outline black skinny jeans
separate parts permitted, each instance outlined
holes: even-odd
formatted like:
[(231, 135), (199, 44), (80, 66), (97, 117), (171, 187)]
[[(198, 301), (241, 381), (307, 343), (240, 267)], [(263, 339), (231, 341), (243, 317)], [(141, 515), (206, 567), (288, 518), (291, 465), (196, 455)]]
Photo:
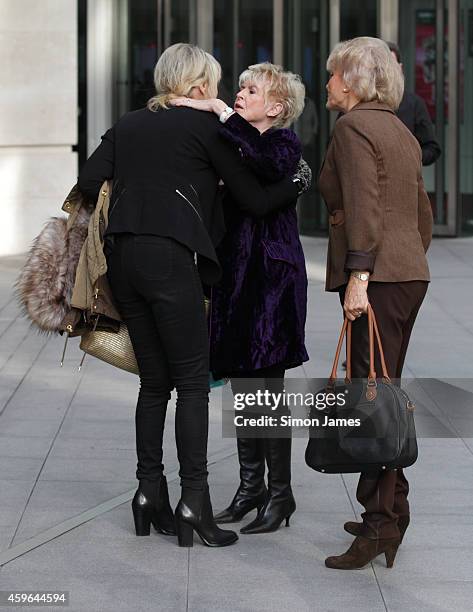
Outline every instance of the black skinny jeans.
[(163, 434), (167, 405), (172, 389), (177, 388), (177, 400), (175, 422), (175, 434), (182, 486), (197, 489), (204, 487), (207, 479), (208, 400), (209, 384), (208, 336), (202, 287), (192, 251), (170, 238), (147, 235), (120, 234), (115, 236), (113, 248), (107, 257), (109, 282), (121, 315), (128, 328), (140, 371), (140, 388), (136, 410), (137, 479), (155, 481), (163, 474)]

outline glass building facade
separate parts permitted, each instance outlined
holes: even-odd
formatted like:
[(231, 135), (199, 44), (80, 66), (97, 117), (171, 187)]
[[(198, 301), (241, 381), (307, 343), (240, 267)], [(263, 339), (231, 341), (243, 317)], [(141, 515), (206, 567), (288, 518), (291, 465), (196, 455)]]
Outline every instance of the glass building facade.
[[(101, 134), (124, 112), (142, 107), (153, 93), (153, 67), (161, 51), (174, 42), (193, 42), (212, 52), (224, 68), (220, 96), (230, 104), (237, 89), (239, 73), (250, 64), (267, 60), (282, 64), (302, 76), (307, 94), (305, 111), (294, 127), (303, 144), (305, 158), (311, 166), (316, 179), (335, 119), (325, 109), (326, 60), (333, 45), (340, 40), (362, 35), (377, 36), (400, 43), (407, 88), (424, 98), (444, 152), (437, 163), (424, 169), (425, 182), (433, 206), (436, 234), (452, 236), (473, 233), (473, 116), (468, 111), (473, 100), (473, 0), (336, 0), (114, 0), (79, 0), (79, 35), (82, 47), (79, 60), (82, 83), (80, 142), (81, 161), (95, 147)], [(325, 207), (317, 191), (314, 179), (314, 187), (301, 198), (298, 206), (301, 232), (307, 234), (325, 234), (327, 227)], [(94, 53), (100, 52), (100, 45), (112, 59), (108, 74), (99, 73), (89, 53), (86, 70), (83, 47), (89, 39), (94, 43)], [(84, 15), (93, 5), (94, 15), (102, 2), (112, 24), (109, 34), (98, 43), (97, 20)], [(98, 91), (102, 86), (105, 90), (102, 100)], [(106, 87), (112, 89), (112, 95), (106, 95)]]

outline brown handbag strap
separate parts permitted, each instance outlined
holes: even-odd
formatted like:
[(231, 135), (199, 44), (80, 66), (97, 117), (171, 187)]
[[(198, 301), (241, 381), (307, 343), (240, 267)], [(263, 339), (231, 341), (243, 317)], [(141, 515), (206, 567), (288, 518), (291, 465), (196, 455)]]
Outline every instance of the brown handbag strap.
[(377, 341), (379, 351), (382, 370), (382, 374), (385, 379), (390, 382), (390, 378), (387, 369), (384, 352), (377, 322), (376, 317), (374, 311), (370, 305), (368, 305), (368, 310), (371, 311), (372, 321), (375, 334)]
[[(379, 351), (383, 377), (388, 381), (390, 380), (387, 370), (381, 339), (374, 311), (369, 303), (368, 308), (369, 357), (369, 367), (368, 380), (376, 380), (376, 374), (374, 362), (374, 345), (375, 337), (377, 342)], [(345, 317), (338, 343), (329, 380), (329, 386), (332, 386), (337, 378), (337, 373), (339, 360), (344, 337), (346, 336), (346, 381), (350, 383), (352, 376), (351, 358), (352, 340), (352, 322)]]
[(376, 374), (374, 362), (374, 336), (373, 327), (372, 310), (368, 304), (368, 313), (367, 311), (368, 319), (369, 341), (369, 370), (368, 379), (376, 381)]
[(337, 372), (339, 359), (343, 342), (347, 329), (348, 324), (351, 322), (345, 317), (340, 335), (338, 342), (333, 364), (331, 373), (329, 379), (328, 385), (332, 387), (337, 377)]
[(346, 382), (351, 381), (351, 358), (352, 336), (352, 323), (350, 320), (347, 327), (346, 342)]

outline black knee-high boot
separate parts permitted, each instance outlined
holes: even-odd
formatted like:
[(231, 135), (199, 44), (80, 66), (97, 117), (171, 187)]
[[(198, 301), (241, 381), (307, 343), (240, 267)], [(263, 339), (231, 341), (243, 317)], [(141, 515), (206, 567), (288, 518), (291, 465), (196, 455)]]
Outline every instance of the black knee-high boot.
[(238, 455), (240, 467), (240, 484), (233, 499), (227, 508), (215, 516), (216, 523), (228, 523), (240, 521), (247, 513), (256, 508), (260, 511), (266, 501), (267, 491), (264, 481), (265, 462), (264, 447), (264, 440), (259, 438), (237, 438)]
[(296, 505), (291, 487), (291, 454), (292, 438), (265, 438), (264, 443), (266, 461), (268, 466), (268, 494), (265, 504), (254, 520), (239, 531), (244, 534), (252, 534), (269, 532), (277, 530), (284, 519), (288, 527), (290, 517), (296, 509)]

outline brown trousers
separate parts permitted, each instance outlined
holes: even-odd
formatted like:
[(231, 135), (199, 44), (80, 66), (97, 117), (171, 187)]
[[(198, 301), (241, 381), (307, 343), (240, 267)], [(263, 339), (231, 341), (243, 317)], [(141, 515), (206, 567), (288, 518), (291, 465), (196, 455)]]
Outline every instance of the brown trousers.
[[(396, 283), (370, 282), (368, 286), (368, 297), (376, 317), (380, 333), (388, 374), (393, 379), (400, 380), (410, 337), (417, 314), (427, 291), (428, 281), (411, 281)], [(384, 471), (377, 473), (361, 473), (356, 493), (358, 502), (364, 506), (362, 535), (371, 539), (400, 537), (397, 522), (399, 516), (409, 514), (409, 504), (407, 498), (409, 490), (409, 485), (402, 469)], [(352, 323), (352, 378), (366, 378), (369, 370), (368, 317), (364, 315)], [(376, 345), (375, 352), (375, 367), (377, 376), (381, 376), (381, 365)], [(345, 291), (344, 287), (340, 292), (340, 299), (343, 306)]]

